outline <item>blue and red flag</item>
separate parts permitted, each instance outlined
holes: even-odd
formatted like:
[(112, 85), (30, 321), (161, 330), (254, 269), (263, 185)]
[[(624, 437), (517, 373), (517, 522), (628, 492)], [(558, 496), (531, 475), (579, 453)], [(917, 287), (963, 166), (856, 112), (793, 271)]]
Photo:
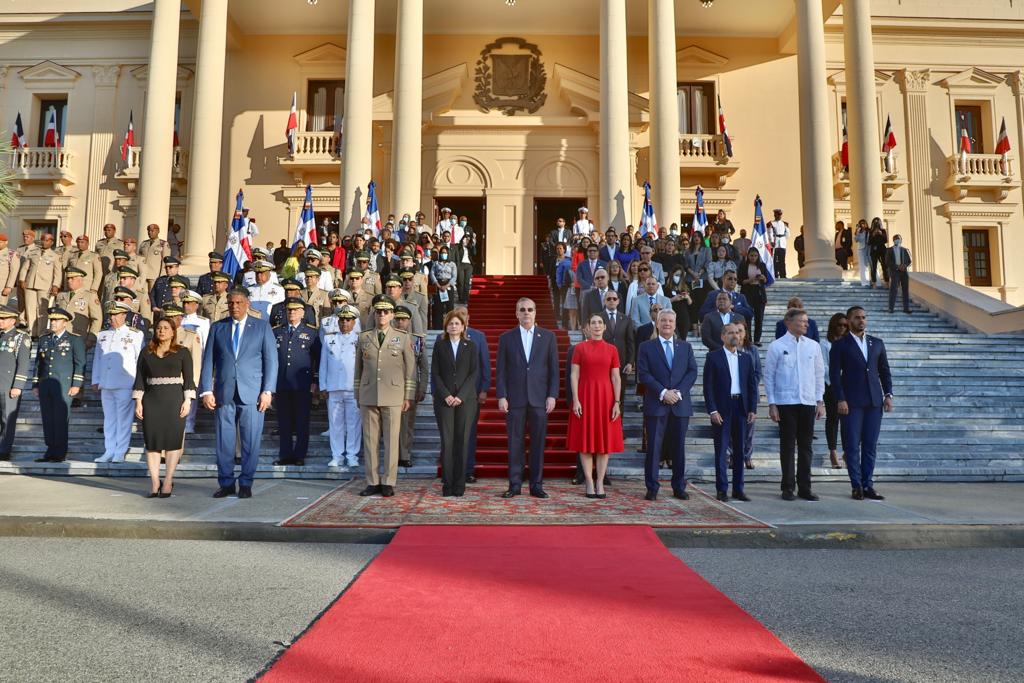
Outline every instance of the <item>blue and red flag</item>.
[(17, 150), (27, 146), (27, 141), (24, 130), (20, 113), (17, 114), (11, 139), (11, 145), (12, 149)]
[(696, 191), (696, 205), (693, 224), (693, 231), (705, 235), (708, 223), (703, 197), (703, 189), (698, 184)]
[(296, 151), (296, 146), (298, 126), (297, 113), (297, 93), (293, 92), (293, 98), (286, 128), (286, 136), (289, 154), (294, 155)]
[(317, 244), (317, 233), (315, 223), (315, 216), (312, 201), (312, 192), (311, 185), (307, 185), (306, 188), (304, 202), (296, 229), (296, 233), (292, 245), (293, 248), (300, 240), (307, 247)]
[(127, 161), (132, 148), (135, 144), (133, 120), (133, 111), (130, 111), (129, 123), (121, 148), (121, 159), (123, 162)]
[(230, 229), (227, 240), (227, 245), (224, 252), (224, 261), (221, 269), (232, 278), (241, 270), (244, 263), (247, 259), (247, 255), (243, 245), (243, 238), (247, 239), (246, 228), (242, 215), (243, 205), (243, 192), (240, 188), (236, 196), (236, 208), (233, 215)]
[(48, 110), (47, 114), (46, 125), (44, 136), (44, 147), (50, 147), (59, 148), (61, 144), (60, 136), (57, 124), (56, 113), (56, 109), (51, 106)]
[(651, 186), (649, 182), (645, 180), (644, 185), (645, 197), (643, 205), (643, 210), (639, 225), (641, 235), (653, 234), (657, 237), (658, 227), (655, 212), (651, 198)]
[(773, 248), (767, 237), (766, 225), (764, 220), (762, 206), (762, 201), (759, 195), (757, 195), (754, 204), (754, 210), (755, 212), (751, 246), (757, 249), (761, 259), (764, 263), (768, 274), (767, 281), (768, 286), (775, 282), (774, 272), (774, 267)]
[(366, 209), (364, 217), (368, 219), (370, 227), (374, 230), (375, 235), (379, 236), (382, 226), (377, 198), (376, 197), (376, 186), (375, 182), (371, 180), (368, 185), (368, 192)]
[(733, 155), (733, 150), (731, 140), (727, 130), (724, 114), (724, 111), (721, 104), (720, 95), (718, 98), (718, 109), (719, 125), (725, 148), (726, 156), (731, 158)]

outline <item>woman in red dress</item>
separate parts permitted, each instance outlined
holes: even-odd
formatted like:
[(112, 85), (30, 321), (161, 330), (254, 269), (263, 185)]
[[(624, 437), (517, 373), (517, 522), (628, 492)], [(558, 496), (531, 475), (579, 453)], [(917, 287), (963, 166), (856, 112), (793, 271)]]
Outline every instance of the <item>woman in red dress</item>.
[[(573, 408), (569, 419), (567, 448), (580, 454), (585, 481), (587, 498), (606, 498), (603, 483), (608, 464), (609, 454), (622, 452), (624, 448), (619, 396), (621, 383), (618, 354), (615, 346), (602, 340), (607, 325), (599, 314), (594, 314), (586, 323), (590, 338), (576, 346), (573, 353), (570, 381), (573, 400)], [(596, 476), (593, 471), (596, 459)]]

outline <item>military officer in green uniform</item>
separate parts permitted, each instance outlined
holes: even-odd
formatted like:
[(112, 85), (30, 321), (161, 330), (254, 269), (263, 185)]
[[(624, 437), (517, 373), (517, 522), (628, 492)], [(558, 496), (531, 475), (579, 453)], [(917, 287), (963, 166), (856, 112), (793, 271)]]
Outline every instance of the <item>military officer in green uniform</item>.
[(28, 386), (30, 363), (31, 338), (28, 332), (16, 329), (18, 314), (17, 309), (4, 305), (0, 305), (0, 460), (10, 460), (21, 395)]
[(412, 450), (417, 406), (425, 397), (429, 380), (429, 369), (425, 351), (425, 340), (411, 332), (411, 328), (416, 319), (408, 305), (403, 303), (396, 306), (392, 325), (397, 329), (411, 334), (413, 349), (416, 359), (416, 387), (415, 396), (409, 410), (403, 413), (401, 419), (402, 423), (399, 447), (399, 467), (412, 467)]
[(83, 340), (68, 329), (72, 316), (68, 311), (55, 307), (48, 309), (49, 331), (39, 337), (36, 370), (34, 380), (35, 391), (38, 395), (47, 451), (35, 462), (64, 462), (67, 452), (71, 402), (80, 391), (84, 383), (86, 352)]

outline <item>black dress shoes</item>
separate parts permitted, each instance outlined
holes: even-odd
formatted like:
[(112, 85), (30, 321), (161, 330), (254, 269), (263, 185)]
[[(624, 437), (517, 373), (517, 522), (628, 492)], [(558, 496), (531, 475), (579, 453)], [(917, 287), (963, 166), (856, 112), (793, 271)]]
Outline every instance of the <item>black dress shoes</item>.
[(379, 485), (369, 485), (362, 491), (361, 491), (359, 495), (365, 497), (374, 495), (378, 494), (382, 492), (382, 487)]
[(301, 467), (305, 466), (305, 461), (303, 460), (296, 460), (293, 464), (296, 466)]
[(647, 490), (645, 497), (645, 500), (649, 501), (653, 501), (657, 500), (657, 492), (652, 490)]
[(782, 491), (781, 498), (786, 501), (792, 501), (796, 500), (796, 496), (795, 496), (792, 491)]
[(858, 488), (854, 488), (851, 495), (852, 499), (857, 500), (864, 500), (864, 494), (862, 490)]
[(222, 498), (230, 496), (235, 495), (236, 491), (233, 485), (230, 487), (223, 487), (218, 489), (213, 495), (214, 498)]
[(805, 492), (798, 493), (798, 497), (806, 501), (818, 501), (821, 499), (816, 495), (809, 491)]
[(34, 462), (40, 463), (51, 462), (50, 458), (46, 456), (34, 459)]
[(398, 463), (401, 467), (409, 468), (413, 466), (411, 460), (402, 460), (400, 459)]
[(395, 494), (394, 487), (386, 485), (381, 485), (381, 495), (384, 497), (393, 497)]
[(11, 454), (9, 453), (0, 453), (0, 461), (10, 461), (11, 459)]
[(536, 489), (531, 489), (530, 494), (531, 496), (536, 498), (545, 499), (549, 498), (549, 496), (541, 487)]
[(508, 490), (501, 495), (501, 497), (507, 499), (515, 497), (521, 495), (521, 491), (518, 489), (509, 488)]
[(581, 471), (577, 468), (574, 472), (571, 482), (574, 485), (580, 485), (584, 483), (585, 479)]
[(477, 483), (477, 477), (472, 474), (468, 474), (465, 479), (466, 483)]
[(251, 487), (247, 487), (239, 486), (238, 495), (238, 499), (247, 499), (252, 497), (252, 492)]
[(295, 461), (289, 460), (278, 459), (273, 461), (273, 466), (293, 466), (299, 464)]
[(722, 491), (717, 491), (716, 496), (717, 500), (723, 502), (728, 502), (729, 498), (726, 492)]
[(733, 500), (736, 500), (744, 502), (750, 502), (751, 499), (743, 492), (739, 492), (733, 491), (731, 496)]
[(678, 490), (673, 492), (673, 497), (682, 500), (689, 500), (690, 496), (685, 490)]
[(863, 492), (863, 497), (867, 499), (874, 500), (885, 500), (884, 496), (879, 494), (872, 488), (866, 488)]

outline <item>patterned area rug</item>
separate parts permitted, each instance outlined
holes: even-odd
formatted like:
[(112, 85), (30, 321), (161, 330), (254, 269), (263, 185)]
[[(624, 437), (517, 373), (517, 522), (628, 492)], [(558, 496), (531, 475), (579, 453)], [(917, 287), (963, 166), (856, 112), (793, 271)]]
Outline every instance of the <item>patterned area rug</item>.
[(442, 497), (440, 480), (400, 480), (393, 498), (361, 497), (357, 494), (366, 486), (360, 479), (348, 481), (282, 523), (286, 527), (338, 528), (343, 527), (374, 528), (392, 528), (408, 525), (640, 525), (668, 528), (771, 528), (766, 524), (716, 500), (693, 486), (689, 487), (690, 499), (685, 501), (673, 498), (669, 487), (664, 485), (657, 501), (644, 501), (645, 488), (642, 481), (615, 480), (605, 500), (586, 499), (583, 487), (559, 482), (544, 482), (550, 498), (543, 500), (524, 495), (508, 500), (499, 497), (508, 487), (504, 480), (484, 480), (468, 486), (464, 498)]

